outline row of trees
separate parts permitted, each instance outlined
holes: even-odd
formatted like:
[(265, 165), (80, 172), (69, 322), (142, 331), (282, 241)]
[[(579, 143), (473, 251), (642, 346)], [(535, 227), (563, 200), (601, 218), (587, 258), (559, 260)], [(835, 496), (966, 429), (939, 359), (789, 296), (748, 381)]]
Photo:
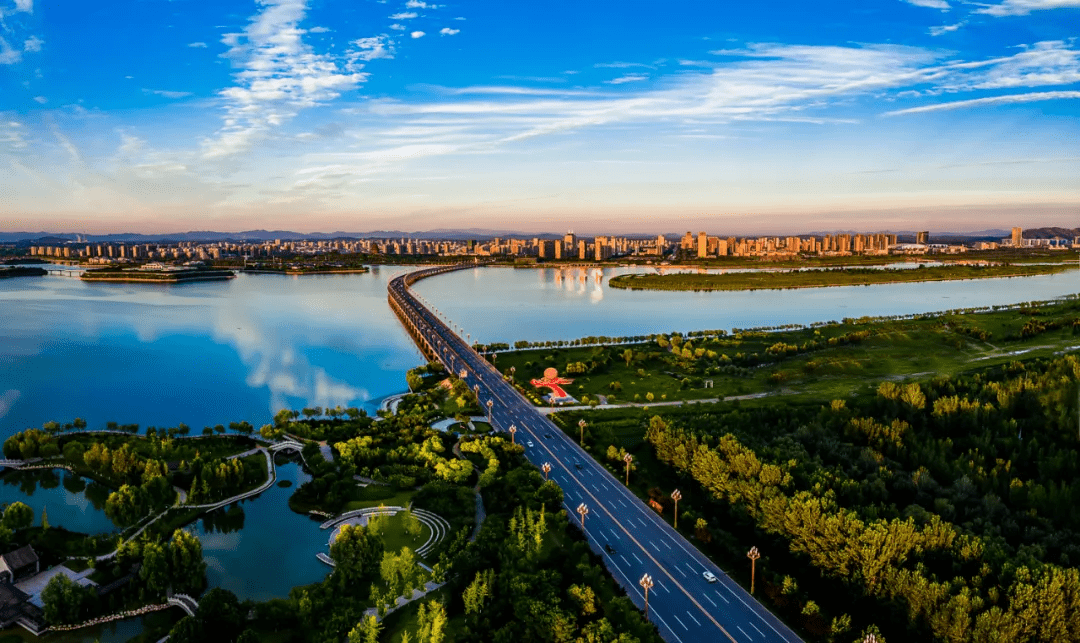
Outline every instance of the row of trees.
[[(1069, 356), (1017, 363), (923, 383), (883, 383), (874, 395), (834, 401), (823, 407), (802, 404), (754, 406), (717, 411), (670, 412), (650, 419), (645, 437), (659, 459), (698, 484), (714, 502), (744, 514), (766, 535), (785, 544), (795, 560), (842, 584), (857, 600), (874, 599), (893, 627), (910, 627), (944, 641), (1050, 641), (1080, 625), (1080, 589), (1076, 567), (1076, 492), (1071, 482), (1079, 472), (1076, 418), (1080, 359)], [(904, 606), (893, 618), (887, 605)]]

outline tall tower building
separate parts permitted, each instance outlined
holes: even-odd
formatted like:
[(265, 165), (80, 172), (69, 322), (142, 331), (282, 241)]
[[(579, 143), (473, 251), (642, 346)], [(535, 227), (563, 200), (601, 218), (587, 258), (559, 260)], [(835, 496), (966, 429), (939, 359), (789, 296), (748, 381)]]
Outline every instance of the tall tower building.
[(708, 240), (706, 232), (702, 231), (698, 233), (697, 250), (697, 254), (698, 258), (706, 258), (708, 255)]
[(572, 251), (572, 249), (576, 247), (576, 237), (572, 231), (568, 231), (568, 233), (564, 236), (563, 241), (565, 246), (568, 251)]
[(1013, 247), (1021, 247), (1023, 244), (1023, 236), (1021, 227), (1013, 227), (1011, 237)]
[(921, 231), (916, 233), (916, 243), (924, 245), (929, 243), (929, 231)]

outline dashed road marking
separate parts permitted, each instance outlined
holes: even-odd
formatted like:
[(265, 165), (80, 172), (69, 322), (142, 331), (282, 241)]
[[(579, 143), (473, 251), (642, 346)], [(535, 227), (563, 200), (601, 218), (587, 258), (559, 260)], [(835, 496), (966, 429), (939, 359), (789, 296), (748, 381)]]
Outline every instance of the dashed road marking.
[(717, 591), (717, 596), (727, 604), (730, 604), (730, 601), (725, 597)]
[(750, 636), (740, 627), (736, 624), (736, 629), (738, 629), (748, 640), (752, 640)]
[(694, 617), (690, 611), (687, 611), (687, 615), (700, 627), (701, 623)]
[(765, 633), (754, 625), (753, 623), (749, 623), (749, 625), (755, 629), (762, 637), (765, 637)]
[(710, 602), (713, 606), (718, 608), (718, 605), (713, 601), (709, 598), (707, 594), (702, 594), (703, 597)]
[(678, 623), (684, 627), (684, 629), (688, 630), (688, 628), (677, 616), (673, 614), (672, 616)]

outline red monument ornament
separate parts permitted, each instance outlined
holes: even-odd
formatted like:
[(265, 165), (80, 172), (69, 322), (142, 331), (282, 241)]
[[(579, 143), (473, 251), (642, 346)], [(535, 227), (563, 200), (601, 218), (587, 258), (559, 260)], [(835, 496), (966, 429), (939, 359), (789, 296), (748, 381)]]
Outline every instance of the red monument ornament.
[(530, 380), (530, 383), (537, 388), (549, 388), (551, 391), (552, 401), (558, 401), (567, 400), (573, 398), (560, 386), (569, 384), (574, 381), (558, 375), (557, 369), (553, 368), (547, 368), (544, 372), (543, 378)]

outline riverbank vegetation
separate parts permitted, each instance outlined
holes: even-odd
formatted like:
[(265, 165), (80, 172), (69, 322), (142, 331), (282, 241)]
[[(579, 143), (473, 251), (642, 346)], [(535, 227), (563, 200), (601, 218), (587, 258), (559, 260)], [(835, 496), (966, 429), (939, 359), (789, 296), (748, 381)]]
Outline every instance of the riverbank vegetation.
[(528, 380), (541, 377), (545, 368), (552, 367), (574, 382), (563, 387), (582, 404), (648, 404), (754, 395), (844, 396), (868, 379), (902, 379), (930, 373), (952, 374), (977, 366), (1009, 362), (1018, 355), (1045, 356), (1080, 344), (1080, 300), (1074, 298), (1057, 301), (899, 317), (862, 318), (783, 328), (715, 330), (653, 335), (636, 344), (614, 343), (602, 346), (568, 346), (506, 352), (487, 357), (524, 392), (537, 396)]
[(613, 288), (636, 290), (701, 291), (723, 291), (804, 288), (839, 286), (857, 286), (879, 284), (1033, 276), (1076, 270), (1075, 264), (1055, 263), (1046, 265), (1034, 264), (971, 265), (952, 264), (906, 269), (845, 268), (841, 269), (714, 273), (631, 274), (612, 277), (607, 284)]
[(958, 372), (905, 382), (873, 378), (837, 397), (809, 396), (674, 407), (560, 414), (556, 421), (577, 439), (579, 418), (587, 420), (586, 447), (602, 462), (609, 450), (625, 449), (635, 456), (631, 484), (640, 497), (656, 501), (670, 520), (674, 488), (684, 494), (678, 506), (680, 529), (740, 581), (749, 584), (746, 551), (756, 545), (764, 555), (757, 563), (758, 593), (811, 641), (845, 641), (873, 623), (891, 640), (982, 641), (1055, 641), (1080, 623), (1080, 588), (1076, 476), (1080, 471), (1077, 455), (1080, 360), (1074, 355), (1052, 356), (976, 364)]

